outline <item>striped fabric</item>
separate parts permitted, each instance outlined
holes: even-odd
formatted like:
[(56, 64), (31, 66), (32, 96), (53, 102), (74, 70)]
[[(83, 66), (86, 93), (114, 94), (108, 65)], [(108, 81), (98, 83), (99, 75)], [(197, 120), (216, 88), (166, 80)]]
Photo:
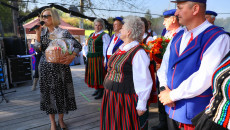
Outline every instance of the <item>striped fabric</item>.
[(86, 65), (85, 77), (85, 81), (88, 85), (89, 87), (97, 89), (99, 88), (103, 88), (103, 83), (104, 77), (106, 72), (105, 72), (103, 64), (104, 64), (104, 58), (102, 57), (95, 57), (91, 58), (88, 58), (87, 61), (88, 63)]
[(107, 89), (105, 89), (103, 98), (102, 103), (100, 119), (100, 129), (103, 130), (140, 130), (140, 126), (136, 109), (137, 101), (137, 95), (135, 94), (130, 94), (116, 93)]
[(205, 113), (209, 115), (212, 114), (213, 114), (213, 118), (212, 119), (215, 123), (220, 125), (226, 128), (230, 129), (230, 88), (230, 57), (228, 57), (225, 61), (220, 64), (218, 68), (215, 72), (213, 76), (212, 83), (213, 93), (213, 97), (210, 101), (209, 105), (206, 108), (206, 109)]
[(115, 82), (117, 82), (121, 83), (123, 81), (123, 77), (124, 77), (123, 73), (117, 73), (119, 72), (123, 72), (123, 66), (124, 64), (132, 53), (134, 49), (135, 51), (135, 49), (140, 46), (137, 46), (131, 49), (126, 53), (122, 53), (122, 52), (118, 50), (118, 51), (114, 53), (121, 53), (119, 54), (115, 54), (111, 56), (109, 62), (108, 60), (108, 65), (112, 65), (108, 67), (108, 72), (110, 72), (112, 72), (107, 74), (109, 75), (106, 75), (106, 79), (107, 78)]
[(91, 35), (88, 40), (88, 50), (87, 59), (85, 75), (85, 81), (88, 86), (92, 88), (99, 89), (99, 88), (103, 88), (103, 84), (104, 78), (106, 73), (104, 67), (103, 47), (103, 45), (102, 37), (105, 33), (104, 32), (97, 36), (96, 37), (91, 34)]
[(134, 87), (132, 75), (132, 60), (137, 51), (142, 48), (138, 45), (138, 46), (134, 47), (128, 51), (124, 51), (118, 50), (110, 57), (108, 64), (108, 72), (105, 79), (104, 84), (105, 89), (104, 94), (102, 101), (100, 120), (100, 129), (103, 130), (147, 130), (148, 128), (148, 111), (146, 111), (143, 115), (139, 117), (136, 109), (137, 105), (138, 97), (135, 92)]

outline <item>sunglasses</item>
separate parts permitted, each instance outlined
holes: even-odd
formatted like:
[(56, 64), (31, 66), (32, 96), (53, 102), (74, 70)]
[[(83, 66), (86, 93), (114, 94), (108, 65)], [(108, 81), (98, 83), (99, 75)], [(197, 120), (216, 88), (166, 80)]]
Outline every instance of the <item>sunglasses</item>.
[(52, 16), (51, 15), (41, 15), (41, 18), (49, 19), (47, 18)]

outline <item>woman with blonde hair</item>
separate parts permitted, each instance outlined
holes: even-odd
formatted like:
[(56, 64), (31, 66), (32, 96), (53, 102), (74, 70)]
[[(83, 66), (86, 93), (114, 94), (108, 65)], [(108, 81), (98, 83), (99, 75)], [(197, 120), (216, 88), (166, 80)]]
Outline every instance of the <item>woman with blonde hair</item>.
[[(36, 30), (36, 36), (37, 36), (35, 45), (36, 49), (41, 51), (43, 54), (40, 60), (39, 69), (40, 86), (41, 98), (40, 109), (48, 114), (51, 122), (51, 130), (56, 130), (55, 114), (58, 114), (59, 119), (58, 120), (58, 126), (62, 129), (66, 129), (66, 126), (63, 120), (64, 113), (68, 113), (69, 112), (77, 109), (75, 100), (74, 89), (72, 80), (71, 71), (69, 65), (65, 64), (71, 62), (79, 52), (82, 48), (80, 43), (75, 39), (73, 37), (69, 32), (58, 27), (60, 24), (60, 18), (56, 10), (51, 8), (47, 8), (42, 11), (41, 16), (41, 21), (45, 21), (44, 27), (39, 26), (41, 27)], [(62, 61), (63, 64), (59, 64), (47, 62), (47, 60), (44, 52), (47, 48), (52, 40), (48, 38), (50, 38), (50, 34), (55, 31), (56, 32), (62, 32), (62, 38), (72, 39), (74, 42), (73, 46), (74, 48), (72, 54), (66, 53)]]

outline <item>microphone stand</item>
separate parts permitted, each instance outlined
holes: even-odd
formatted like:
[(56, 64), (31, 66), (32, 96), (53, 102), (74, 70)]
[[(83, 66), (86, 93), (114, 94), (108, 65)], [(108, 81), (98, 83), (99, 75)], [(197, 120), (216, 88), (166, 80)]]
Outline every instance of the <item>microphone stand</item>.
[(5, 100), (6, 103), (10, 102), (9, 101), (5, 96), (5, 94), (12, 93), (12, 92), (16, 92), (16, 90), (9, 92), (5, 92), (7, 93), (3, 92), (3, 87), (6, 85), (3, 83), (1, 83), (0, 92), (1, 95), (0, 95), (2, 98), (0, 102), (1, 103)]

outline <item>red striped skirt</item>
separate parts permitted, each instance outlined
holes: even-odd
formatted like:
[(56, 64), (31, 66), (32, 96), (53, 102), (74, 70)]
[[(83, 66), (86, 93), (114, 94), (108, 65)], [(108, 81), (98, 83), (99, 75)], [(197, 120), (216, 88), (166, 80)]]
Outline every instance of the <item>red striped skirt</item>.
[(106, 72), (104, 68), (104, 58), (99, 56), (97, 57), (87, 57), (86, 69), (85, 74), (85, 81), (88, 86), (89, 87), (97, 89), (102, 88), (104, 88), (103, 85), (104, 78), (106, 74)]
[[(135, 94), (130, 94), (118, 93), (105, 89), (103, 98), (102, 103), (100, 117), (100, 129), (103, 130), (141, 130), (140, 126), (139, 117), (136, 110), (138, 96)], [(147, 124), (147, 121), (144, 121), (145, 124)]]

